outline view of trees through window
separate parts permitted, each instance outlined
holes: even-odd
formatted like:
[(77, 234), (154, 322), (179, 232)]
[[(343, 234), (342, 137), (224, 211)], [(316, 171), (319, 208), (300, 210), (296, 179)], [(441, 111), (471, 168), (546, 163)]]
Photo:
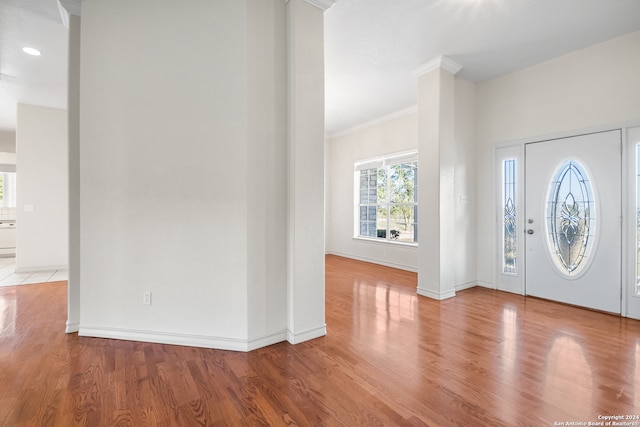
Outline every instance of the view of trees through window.
[(360, 218), (359, 223), (360, 227), (359, 236), (402, 242), (417, 242), (417, 162), (413, 161), (374, 168), (360, 170), (360, 198), (359, 202)]

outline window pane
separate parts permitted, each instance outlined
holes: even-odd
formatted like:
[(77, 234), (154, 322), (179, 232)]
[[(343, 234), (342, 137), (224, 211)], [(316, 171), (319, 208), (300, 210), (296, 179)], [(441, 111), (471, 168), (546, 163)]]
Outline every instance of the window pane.
[(375, 206), (372, 207), (367, 205), (376, 203), (376, 189), (377, 169), (360, 170), (360, 177), (359, 182), (360, 186), (359, 193), (359, 235), (366, 237), (375, 236), (375, 223), (376, 219), (375, 212)]
[(368, 203), (368, 194), (367, 190), (361, 190), (360, 193), (360, 203), (364, 204)]
[(368, 198), (368, 203), (372, 204), (376, 204), (378, 199), (377, 198), (377, 192), (375, 188), (371, 188), (367, 191), (369, 191)]
[(569, 276), (577, 274), (579, 270), (587, 264), (582, 262), (588, 260), (593, 244), (593, 238), (596, 226), (596, 209), (590, 180), (580, 163), (574, 160), (569, 160), (562, 164), (551, 183), (547, 208), (547, 244), (559, 270)]
[(385, 168), (381, 168), (377, 170), (377, 182), (376, 186), (377, 194), (377, 199), (382, 203), (386, 202), (387, 196), (387, 172)]
[(366, 221), (367, 217), (367, 207), (363, 206), (361, 206), (360, 209), (360, 221)]
[(368, 217), (369, 221), (376, 221), (376, 216), (377, 218), (376, 211), (376, 206), (369, 206), (368, 209)]
[(9, 207), (14, 208), (16, 207), (16, 173), (12, 172), (4, 172), (0, 174), (0, 208), (7, 208)]
[(390, 180), (390, 203), (413, 203), (415, 199), (414, 197), (415, 181), (415, 172), (416, 166), (415, 163), (394, 165), (389, 168)]
[(413, 225), (414, 233), (414, 239), (413, 241), (417, 243), (418, 241), (418, 207), (417, 204), (414, 208), (414, 217), (413, 215), (414, 221), (414, 227)]
[(366, 187), (367, 187), (368, 183), (368, 174), (367, 170), (363, 170), (361, 171), (360, 172), (360, 184), (361, 188)]
[(417, 162), (406, 158), (406, 163), (394, 164), (390, 166), (382, 166), (386, 160), (381, 160), (379, 167), (356, 171), (358, 190), (358, 219), (359, 227), (358, 234), (363, 237), (371, 237), (380, 239), (413, 242), (417, 242), (417, 228), (416, 224), (417, 206), (417, 195), (416, 191), (417, 177)]
[(517, 273), (516, 265), (517, 259), (517, 226), (516, 203), (516, 168), (515, 159), (511, 159), (503, 161), (503, 255), (503, 272), (508, 273)]
[(379, 206), (377, 209), (378, 220), (377, 223), (377, 237), (380, 238), (386, 239), (387, 223), (387, 211), (386, 206)]
[(367, 223), (368, 227), (368, 231), (367, 233), (368, 237), (376, 237), (376, 223), (371, 221)]
[(389, 239), (407, 242), (414, 242), (415, 234), (414, 228), (415, 226), (415, 207), (407, 205), (392, 205), (390, 209), (390, 218), (389, 222), (390, 234)]

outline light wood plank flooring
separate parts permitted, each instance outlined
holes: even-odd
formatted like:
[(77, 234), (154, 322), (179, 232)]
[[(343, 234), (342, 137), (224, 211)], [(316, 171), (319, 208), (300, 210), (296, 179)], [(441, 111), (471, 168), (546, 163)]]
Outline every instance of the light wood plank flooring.
[(80, 337), (64, 333), (66, 313), (66, 282), (0, 288), (0, 426), (223, 426), (227, 425), (314, 426), (548, 426), (569, 421), (596, 422), (599, 416), (640, 414), (640, 322), (545, 301), (479, 288), (462, 291), (455, 298), (439, 302), (416, 296), (416, 274), (327, 255), (326, 296), (327, 336), (294, 346), (282, 343), (247, 353)]

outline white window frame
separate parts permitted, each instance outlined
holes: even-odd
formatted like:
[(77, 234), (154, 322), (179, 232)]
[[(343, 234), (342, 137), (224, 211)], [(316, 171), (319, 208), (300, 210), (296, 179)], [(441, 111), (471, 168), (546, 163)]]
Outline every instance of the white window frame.
[(2, 185), (2, 197), (0, 197), (0, 208), (16, 208), (16, 172), (8, 172), (0, 171), (0, 185)]
[[(418, 162), (418, 155), (416, 150), (410, 150), (357, 161), (354, 164), (354, 231), (353, 238), (356, 239), (382, 243), (396, 244), (397, 245), (418, 246), (417, 237), (417, 213), (414, 219), (414, 237), (415, 241), (411, 242), (394, 240), (391, 235), (391, 230), (389, 225), (391, 207), (399, 204), (393, 204), (387, 201), (386, 203), (366, 204), (366, 206), (378, 206), (382, 205), (386, 206), (387, 214), (387, 221), (385, 237), (381, 237), (365, 236), (360, 234), (360, 208), (362, 205), (360, 202), (360, 174), (362, 170), (386, 168), (392, 166), (400, 164)], [(416, 201), (410, 205), (418, 209), (418, 183), (416, 174), (414, 185), (414, 189), (416, 196)], [(387, 180), (387, 185), (390, 185), (389, 180)], [(386, 194), (390, 194), (389, 190)]]

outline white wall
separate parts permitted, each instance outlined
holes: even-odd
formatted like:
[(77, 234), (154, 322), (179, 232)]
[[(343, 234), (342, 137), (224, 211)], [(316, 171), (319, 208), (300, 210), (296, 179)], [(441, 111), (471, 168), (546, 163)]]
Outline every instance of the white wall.
[(495, 223), (493, 215), (492, 147), (498, 143), (562, 132), (568, 132), (640, 119), (640, 47), (640, 31), (587, 48), (500, 78), (478, 85), (476, 109), (477, 113), (478, 169), (478, 204), (477, 227), (478, 281), (487, 286), (494, 286), (495, 246)]
[[(145, 0), (136, 1), (83, 2), (82, 25), (80, 119), (80, 221), (81, 269), (80, 334), (206, 346), (244, 350), (286, 338), (286, 204), (286, 184), (283, 168), (286, 163), (286, 102), (282, 72), (284, 68), (284, 5), (274, 1), (267, 5), (241, 1), (212, 2), (202, 1), (189, 2)], [(152, 305), (141, 304), (144, 291), (152, 291)]]
[(69, 193), (69, 253), (67, 323), (66, 332), (77, 332), (80, 321), (80, 256), (81, 252), (80, 241), (80, 127), (79, 119), (80, 105), (80, 55), (81, 33), (81, 18), (76, 15), (69, 15), (69, 24), (68, 79), (68, 96), (67, 100), (68, 116)]
[(16, 153), (16, 134), (14, 131), (0, 130), (0, 152), (5, 152)]
[(417, 248), (390, 243), (376, 242), (354, 239), (354, 161), (418, 148), (417, 112), (410, 112), (403, 116), (382, 122), (348, 134), (328, 139), (328, 156), (326, 164), (327, 175), (326, 249), (327, 253), (363, 260), (417, 272)]
[[(455, 124), (456, 142), (455, 189), (457, 202), (455, 212), (457, 228), (455, 237), (456, 257), (463, 260), (456, 270), (456, 286), (477, 283), (494, 287), (495, 251), (494, 192), (492, 174), (492, 151), (495, 144), (616, 124), (640, 120), (640, 48), (640, 32), (629, 34), (478, 85), (456, 78)], [(416, 253), (409, 249), (353, 240), (353, 161), (416, 147), (417, 116), (413, 114), (327, 140), (327, 252), (413, 270), (417, 264)]]
[(248, 18), (247, 29), (248, 55), (248, 101), (248, 147), (246, 196), (248, 208), (247, 226), (248, 240), (247, 266), (248, 270), (248, 340), (259, 340), (274, 334), (284, 334), (287, 326), (287, 192), (287, 170), (285, 166), (287, 155), (287, 127), (286, 11), (284, 2), (274, 1), (259, 2), (249, 1), (247, 5)]
[(455, 223), (453, 256), (456, 261), (454, 272), (454, 284), (457, 290), (471, 286), (475, 286), (477, 274), (476, 263), (476, 211), (477, 207), (476, 186), (476, 109), (476, 84), (457, 76), (455, 80), (454, 131), (455, 145), (454, 168), (454, 194), (455, 206), (454, 211)]
[[(312, 2), (305, 0), (288, 0), (287, 5), (288, 111), (287, 203), (288, 231), (287, 338), (290, 343), (297, 343), (326, 335), (325, 310), (324, 185), (324, 40), (323, 10), (319, 7), (323, 2)], [(332, 2), (324, 2), (327, 8)]]
[[(17, 186), (16, 190), (17, 204), (16, 271), (33, 271), (56, 268), (66, 268), (68, 264), (68, 171), (67, 148), (67, 114), (65, 110), (18, 104), (17, 109)], [(32, 211), (25, 210), (25, 204), (33, 207)]]
[[(336, 137), (327, 139), (326, 179), (327, 183), (326, 244), (327, 253), (353, 258), (412, 271), (418, 271), (418, 249), (413, 247), (353, 239), (354, 209), (353, 166), (355, 161), (387, 154), (418, 148), (418, 115), (413, 108), (363, 126)], [(454, 134), (455, 146), (454, 179), (455, 205), (453, 214), (456, 223), (453, 246), (455, 255), (459, 261), (456, 265), (453, 281), (457, 289), (475, 285), (476, 275), (476, 221), (476, 155), (475, 140), (476, 120), (475, 107), (476, 85), (462, 78), (454, 78)], [(420, 198), (419, 204), (433, 202)], [(419, 191), (419, 197), (424, 197), (424, 193)]]

